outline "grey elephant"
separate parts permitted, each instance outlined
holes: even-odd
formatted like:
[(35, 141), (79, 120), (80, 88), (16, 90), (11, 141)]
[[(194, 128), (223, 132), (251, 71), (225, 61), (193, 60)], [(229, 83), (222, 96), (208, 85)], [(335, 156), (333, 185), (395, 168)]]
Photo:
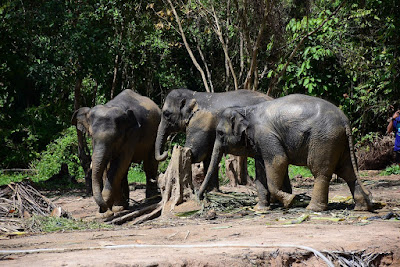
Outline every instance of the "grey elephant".
[[(157, 160), (162, 161), (166, 159), (168, 154), (164, 149), (165, 142), (168, 136), (174, 133), (182, 132), (186, 132), (186, 140), (185, 147), (191, 148), (192, 162), (194, 163), (203, 161), (204, 168), (206, 171), (210, 163), (215, 137), (215, 131), (221, 111), (228, 107), (237, 106), (247, 106), (271, 100), (272, 98), (262, 93), (249, 90), (241, 90), (218, 93), (197, 92), (186, 89), (174, 89), (167, 96), (162, 109), (162, 116), (160, 124), (158, 128), (155, 150), (155, 156)], [(212, 189), (218, 188), (218, 171), (212, 174), (212, 184), (208, 187)], [(286, 191), (292, 190), (288, 177), (286, 180)]]
[(156, 181), (158, 168), (158, 163), (154, 156), (154, 147), (158, 125), (161, 117), (161, 110), (153, 101), (130, 90), (126, 89), (104, 105), (98, 105), (92, 108), (83, 107), (75, 111), (72, 118), (72, 123), (80, 130), (87, 133), (91, 136), (93, 145), (92, 166), (92, 185), (93, 195), (102, 216), (106, 217), (127, 207), (129, 199), (129, 190), (127, 178), (128, 170), (132, 162), (138, 163), (142, 162), (146, 176), (146, 198), (157, 194), (157, 185)]
[(216, 129), (216, 138), (212, 154), (212, 159), (205, 179), (199, 191), (199, 196), (202, 197), (210, 178), (216, 171), (222, 153), (229, 153), (263, 158), (267, 180), (267, 187), (260, 190), (268, 190), (273, 198), (282, 203), (285, 207), (289, 207), (293, 202), (295, 195), (283, 192), (281, 188), (285, 172), (289, 164), (304, 166), (308, 166), (315, 178), (315, 182), (310, 203), (306, 208), (315, 211), (321, 211), (327, 209), (329, 184), (333, 173), (344, 179), (348, 185), (355, 201), (355, 210), (368, 210), (372, 209), (368, 191), (364, 188), (358, 176), (358, 172), (353, 148), (351, 130), (349, 121), (342, 111), (329, 102), (319, 98), (303, 95), (295, 94), (247, 107), (235, 107), (226, 109), (223, 113)]

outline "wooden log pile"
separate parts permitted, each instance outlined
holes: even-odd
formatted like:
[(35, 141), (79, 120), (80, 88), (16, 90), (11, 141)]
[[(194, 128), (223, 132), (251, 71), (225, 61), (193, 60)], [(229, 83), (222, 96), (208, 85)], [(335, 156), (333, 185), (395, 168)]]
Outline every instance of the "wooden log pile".
[(24, 181), (22, 182), (9, 184), (0, 188), (0, 232), (5, 233), (10, 232), (14, 232), (20, 229), (23, 224), (23, 219), (29, 218), (34, 215), (45, 216), (51, 215), (61, 217), (71, 217), (69, 214), (58, 207), (33, 187), (29, 182)]

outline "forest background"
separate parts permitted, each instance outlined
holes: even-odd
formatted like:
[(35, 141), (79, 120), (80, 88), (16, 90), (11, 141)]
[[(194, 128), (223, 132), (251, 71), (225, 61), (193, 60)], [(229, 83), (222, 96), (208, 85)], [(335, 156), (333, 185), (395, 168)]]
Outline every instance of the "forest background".
[(181, 0), (128, 1), (108, 0), (4, 0), (0, 5), (0, 137), (2, 141), (0, 152), (0, 169), (23, 168), (35, 169), (47, 178), (59, 171), (61, 163), (67, 163), (71, 173), (83, 178), (77, 152), (76, 131), (70, 121), (74, 110), (82, 106), (92, 106), (105, 103), (127, 87), (153, 99), (161, 108), (164, 97), (170, 90), (183, 87), (198, 91), (220, 92), (242, 88), (260, 91), (278, 97), (293, 93), (302, 93), (323, 98), (340, 107), (352, 122), (354, 136), (357, 141), (385, 133), (388, 119), (399, 107), (400, 13), (400, 2), (396, 0), (332, 1), (306, 0)]

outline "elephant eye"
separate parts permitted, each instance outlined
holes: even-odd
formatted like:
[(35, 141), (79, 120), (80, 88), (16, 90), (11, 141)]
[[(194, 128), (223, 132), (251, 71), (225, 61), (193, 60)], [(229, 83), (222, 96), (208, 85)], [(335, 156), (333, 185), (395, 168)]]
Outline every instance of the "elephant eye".
[(217, 133), (218, 137), (223, 137), (224, 133), (222, 130), (217, 130)]
[(166, 110), (164, 111), (163, 112), (163, 116), (168, 119), (169, 118), (170, 118), (172, 113), (170, 111)]

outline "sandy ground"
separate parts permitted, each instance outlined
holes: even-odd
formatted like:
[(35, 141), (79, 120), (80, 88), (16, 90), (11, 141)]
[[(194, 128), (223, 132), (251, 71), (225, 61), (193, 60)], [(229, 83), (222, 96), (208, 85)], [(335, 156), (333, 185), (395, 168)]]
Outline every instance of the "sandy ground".
[[(374, 212), (356, 212), (351, 209), (352, 205), (345, 202), (351, 195), (346, 184), (332, 182), (330, 186), (330, 207), (328, 211), (316, 214), (300, 207), (289, 209), (277, 208), (265, 214), (258, 214), (252, 211), (252, 206), (229, 212), (216, 211), (214, 217), (207, 214), (188, 217), (159, 218), (140, 225), (132, 225), (128, 223), (105, 230), (67, 231), (48, 234), (32, 234), (0, 241), (0, 265), (7, 266), (262, 266), (327, 266), (327, 262), (310, 252), (311, 248), (320, 252), (338, 267), (338, 261), (328, 256), (328, 252), (345, 252), (344, 255), (363, 256), (376, 256), (370, 266), (400, 266), (400, 220), (381, 218), (391, 213), (400, 214), (400, 176), (378, 176), (371, 171), (361, 178), (372, 193), (374, 202), (379, 204), (379, 208)], [(69, 211), (76, 219), (93, 220), (96, 212), (96, 206), (93, 199), (84, 197), (82, 192), (76, 192), (51, 198), (56, 204)], [(312, 178), (294, 180), (293, 187), (296, 194), (311, 195)], [(235, 191), (254, 195), (254, 188), (241, 186), (236, 188), (222, 187), (222, 192)], [(131, 198), (137, 200), (143, 199), (143, 189), (131, 190)], [(24, 253), (17, 252), (24, 249)]]

